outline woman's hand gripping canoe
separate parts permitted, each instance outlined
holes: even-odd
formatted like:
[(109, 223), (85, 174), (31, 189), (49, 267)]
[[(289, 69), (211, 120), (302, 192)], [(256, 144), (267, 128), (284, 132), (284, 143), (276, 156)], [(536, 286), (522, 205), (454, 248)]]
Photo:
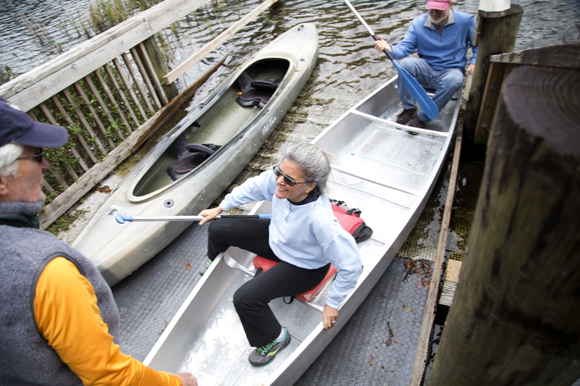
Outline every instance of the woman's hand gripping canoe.
[(323, 326), (325, 330), (330, 328), (333, 327), (336, 321), (338, 314), (338, 309), (325, 305), (322, 316), (323, 322)]

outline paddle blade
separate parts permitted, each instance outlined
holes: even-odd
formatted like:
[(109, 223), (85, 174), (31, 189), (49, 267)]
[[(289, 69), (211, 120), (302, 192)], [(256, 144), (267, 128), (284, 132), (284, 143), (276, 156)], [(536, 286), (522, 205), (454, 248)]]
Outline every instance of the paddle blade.
[(391, 60), (397, 69), (400, 77), (402, 77), (409, 90), (421, 108), (429, 118), (431, 120), (437, 117), (439, 110), (435, 104), (423, 88), (412, 75), (402, 68), (396, 60)]

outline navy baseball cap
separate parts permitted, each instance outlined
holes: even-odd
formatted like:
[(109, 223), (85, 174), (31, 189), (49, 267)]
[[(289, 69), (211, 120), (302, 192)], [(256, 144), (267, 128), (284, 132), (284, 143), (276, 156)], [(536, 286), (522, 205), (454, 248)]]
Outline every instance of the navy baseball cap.
[(31, 118), (16, 105), (5, 100), (4, 98), (0, 97), (0, 147), (10, 143), (14, 143), (36, 147), (55, 148), (64, 145), (68, 139), (68, 131), (63, 127), (37, 122)]

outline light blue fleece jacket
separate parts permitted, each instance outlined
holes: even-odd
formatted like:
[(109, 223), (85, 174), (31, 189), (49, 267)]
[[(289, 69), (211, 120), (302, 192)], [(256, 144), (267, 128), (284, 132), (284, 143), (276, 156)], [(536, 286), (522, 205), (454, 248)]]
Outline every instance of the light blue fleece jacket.
[(413, 20), (411, 25), (404, 39), (397, 44), (392, 46), (392, 56), (397, 60), (403, 59), (417, 50), (418, 56), (426, 60), (436, 71), (453, 68), (460, 68), (464, 73), (467, 62), (467, 51), (471, 46), (473, 55), (470, 59), (470, 64), (475, 64), (477, 56), (477, 48), (472, 45), (476, 20), (473, 15), (453, 10), (449, 14), (449, 18), (443, 29), (441, 35), (433, 24), (428, 13)]
[(272, 250), (279, 259), (301, 268), (310, 269), (320, 268), (331, 262), (338, 271), (337, 275), (326, 303), (329, 307), (337, 308), (350, 292), (354, 290), (358, 278), (362, 271), (362, 264), (354, 238), (342, 228), (332, 211), (329, 199), (324, 195), (319, 196), (317, 200), (303, 205), (294, 205), (286, 199), (279, 199), (275, 196), (276, 180), (272, 170), (268, 170), (257, 176), (249, 179), (226, 196), (219, 206), (225, 211), (249, 202), (267, 200), (272, 202), (272, 217), (269, 229), (269, 244)]

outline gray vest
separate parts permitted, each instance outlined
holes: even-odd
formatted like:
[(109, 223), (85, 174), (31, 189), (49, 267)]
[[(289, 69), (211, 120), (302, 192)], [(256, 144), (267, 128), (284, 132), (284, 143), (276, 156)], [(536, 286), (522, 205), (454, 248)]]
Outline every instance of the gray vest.
[[(102, 318), (109, 328), (109, 333), (115, 338), (115, 342), (119, 344), (119, 314), (111, 290), (93, 264), (84, 256), (48, 232), (32, 228), (22, 228), (0, 225), (0, 385), (56, 385), (61, 386), (82, 385), (80, 378), (70, 370), (41, 335), (36, 324), (33, 306), (37, 281), (45, 266), (55, 257), (62, 256), (73, 262), (94, 288)], [(0, 203), (0, 217), (8, 215), (37, 213), (42, 206), (37, 204), (9, 203)]]

